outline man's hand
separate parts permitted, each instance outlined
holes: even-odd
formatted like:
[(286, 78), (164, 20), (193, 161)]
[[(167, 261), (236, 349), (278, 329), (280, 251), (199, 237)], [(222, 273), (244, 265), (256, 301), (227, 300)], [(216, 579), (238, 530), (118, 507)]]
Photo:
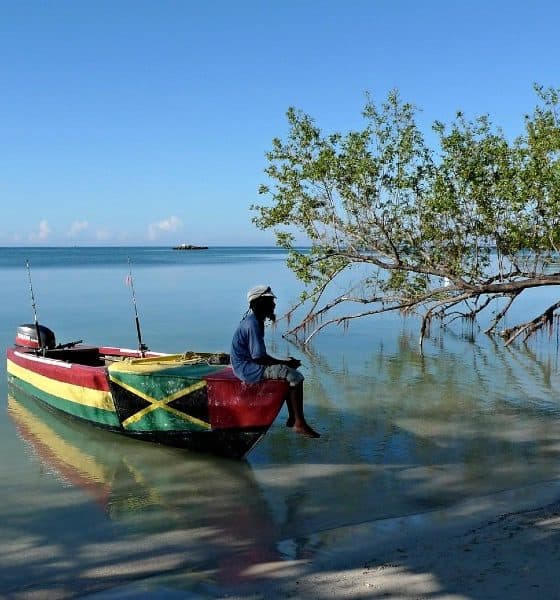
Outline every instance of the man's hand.
[(295, 369), (299, 368), (301, 365), (301, 361), (293, 357), (288, 357), (288, 359), (286, 362), (287, 366), (288, 366)]

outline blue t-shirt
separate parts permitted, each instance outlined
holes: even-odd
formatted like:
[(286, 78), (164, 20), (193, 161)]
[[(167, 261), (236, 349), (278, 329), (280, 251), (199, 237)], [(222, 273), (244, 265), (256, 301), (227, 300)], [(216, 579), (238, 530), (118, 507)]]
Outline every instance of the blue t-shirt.
[(249, 383), (256, 383), (262, 380), (265, 366), (257, 364), (254, 360), (266, 356), (266, 349), (264, 341), (264, 324), (258, 320), (251, 310), (248, 315), (242, 320), (233, 336), (230, 355), (231, 364), (234, 372), (237, 377), (242, 380)]

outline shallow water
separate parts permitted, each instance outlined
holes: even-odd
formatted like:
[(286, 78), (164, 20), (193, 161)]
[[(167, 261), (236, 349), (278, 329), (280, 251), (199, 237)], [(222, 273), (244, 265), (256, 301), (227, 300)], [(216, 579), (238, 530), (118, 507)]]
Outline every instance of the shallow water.
[[(2, 498), (0, 506), (0, 534), (11, 542), (0, 551), (2, 590), (8, 592), (34, 586), (62, 594), (62, 590), (93, 591), (135, 578), (164, 573), (195, 572), (215, 585), (240, 583), (249, 564), (304, 557), (315, 550), (304, 540), (317, 531), (451, 506), (464, 499), (559, 477), (560, 414), (557, 340), (540, 337), (528, 348), (508, 348), (459, 325), (447, 332), (433, 330), (422, 358), (418, 351), (418, 321), (389, 315), (353, 324), (347, 332), (339, 328), (326, 329), (305, 353), (281, 338), (282, 324), (267, 333), (271, 353), (295, 355), (302, 358), (308, 419), (324, 434), (319, 441), (300, 438), (284, 427), (285, 412), (244, 462), (239, 463), (129, 440), (55, 417), (25, 399), (8, 397), (5, 378), (0, 378), (0, 391), (7, 403), (0, 419)], [(285, 255), (277, 249), (221, 248), (192, 252), (175, 252), (167, 248), (93, 249), (0, 249), (0, 274), (5, 292), (0, 310), (0, 334), (4, 348), (11, 344), (18, 324), (34, 321), (25, 261), (29, 257), (39, 320), (56, 332), (58, 342), (82, 339), (88, 343), (135, 347), (137, 342), (130, 288), (125, 285), (130, 257), (144, 341), (155, 351), (228, 350), (231, 335), (245, 308), (245, 290), (257, 283), (270, 283), (278, 296), (278, 313), (296, 299), (300, 288), (284, 264)], [(555, 289), (538, 290), (517, 309), (519, 315), (554, 297)]]

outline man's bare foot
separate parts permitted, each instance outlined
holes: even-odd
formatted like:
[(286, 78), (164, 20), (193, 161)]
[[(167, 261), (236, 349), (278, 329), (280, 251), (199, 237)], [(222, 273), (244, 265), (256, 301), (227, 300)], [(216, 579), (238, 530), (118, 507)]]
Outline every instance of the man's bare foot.
[(295, 422), (295, 418), (290, 416), (287, 420), (286, 423), (286, 427), (288, 427), (290, 428), (294, 426)]
[(294, 431), (302, 435), (313, 438), (317, 438), (321, 437), (321, 435), (310, 427), (307, 423), (303, 425), (295, 425), (294, 427)]

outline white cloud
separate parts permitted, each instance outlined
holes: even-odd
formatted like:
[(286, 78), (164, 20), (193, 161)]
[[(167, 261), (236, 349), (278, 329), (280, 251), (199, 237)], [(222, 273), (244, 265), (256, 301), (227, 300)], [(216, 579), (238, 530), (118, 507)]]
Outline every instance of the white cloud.
[(39, 224), (38, 232), (32, 232), (29, 236), (30, 241), (43, 241), (47, 240), (51, 233), (51, 230), (48, 224), (47, 220), (41, 220)]
[(172, 232), (177, 231), (182, 228), (182, 222), (177, 216), (172, 216), (167, 219), (154, 223), (150, 224), (148, 230), (148, 237), (151, 241), (155, 240), (163, 233), (168, 233)]
[(68, 232), (68, 236), (73, 237), (77, 236), (80, 233), (85, 230), (89, 227), (89, 223), (87, 221), (83, 221), (77, 220), (72, 223), (70, 227)]
[(95, 236), (98, 241), (106, 241), (110, 239), (111, 237), (111, 231), (106, 228), (101, 227), (97, 229)]

